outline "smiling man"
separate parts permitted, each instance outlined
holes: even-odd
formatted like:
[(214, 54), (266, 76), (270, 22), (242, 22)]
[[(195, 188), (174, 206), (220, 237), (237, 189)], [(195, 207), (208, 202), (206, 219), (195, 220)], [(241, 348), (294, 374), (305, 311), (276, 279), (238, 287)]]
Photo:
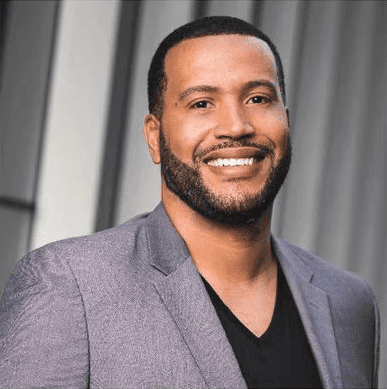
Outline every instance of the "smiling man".
[(149, 115), (145, 122), (145, 134), (155, 163), (161, 162), (163, 177), (163, 200), (166, 208), (172, 201), (171, 212), (175, 207), (175, 197), (168, 194), (173, 193), (198, 213), (228, 225), (245, 224), (255, 215), (259, 216), (271, 204), (286, 175), (290, 162), (289, 124), (287, 112), (281, 97), (274, 58), (267, 44), (251, 36), (235, 35), (219, 35), (187, 40), (172, 48), (165, 58), (165, 76), (168, 81), (164, 95), (162, 116)]
[(271, 234), (270, 225), (273, 202), (287, 174), (291, 160), (290, 129), (282, 65), (275, 47), (263, 33), (244, 21), (228, 17), (210, 17), (182, 26), (164, 39), (153, 57), (148, 78), (149, 113), (144, 120), (144, 136), (154, 163), (162, 165), (162, 203), (152, 212), (138, 217), (120, 226), (94, 235), (57, 242), (30, 253), (21, 261), (10, 279), (3, 298), (0, 316), (0, 385), (7, 387), (30, 387), (199, 388), (361, 388), (376, 387), (379, 351), (378, 306), (370, 287), (358, 276), (336, 268), (319, 258)]

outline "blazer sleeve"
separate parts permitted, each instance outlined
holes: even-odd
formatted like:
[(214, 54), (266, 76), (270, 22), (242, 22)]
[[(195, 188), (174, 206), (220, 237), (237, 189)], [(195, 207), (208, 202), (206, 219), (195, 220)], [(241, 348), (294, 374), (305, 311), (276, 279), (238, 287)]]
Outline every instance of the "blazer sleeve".
[(20, 262), (11, 276), (4, 292), (0, 310), (0, 387), (24, 388), (31, 387), (51, 387), (84, 388), (88, 386), (89, 374), (89, 359), (87, 329), (83, 304), (79, 289), (70, 268), (65, 260), (58, 261), (55, 249), (48, 247), (30, 254)]
[(375, 322), (374, 331), (375, 335), (374, 340), (374, 357), (372, 383), (371, 388), (378, 388), (378, 374), (379, 370), (380, 352), (380, 313), (378, 303), (373, 291), (369, 285), (367, 284), (369, 290), (373, 300), (374, 310), (374, 318)]

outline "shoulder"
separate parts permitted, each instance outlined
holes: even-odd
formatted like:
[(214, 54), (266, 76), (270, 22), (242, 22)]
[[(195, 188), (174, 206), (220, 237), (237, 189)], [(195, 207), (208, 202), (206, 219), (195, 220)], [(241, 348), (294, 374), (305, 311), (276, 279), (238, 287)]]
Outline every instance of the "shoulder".
[(144, 221), (149, 214), (142, 214), (116, 227), (86, 236), (76, 237), (53, 242), (27, 253), (17, 264), (8, 281), (3, 297), (3, 305), (10, 299), (12, 300), (19, 297), (20, 293), (24, 293), (37, 287), (37, 285), (48, 284), (55, 285), (55, 290), (59, 293), (63, 285), (63, 293), (68, 293), (72, 286), (75, 291), (77, 287), (76, 274), (77, 270), (82, 269), (86, 272), (91, 269), (95, 269), (103, 262), (105, 266), (109, 261), (116, 261), (123, 257), (128, 258), (131, 252), (138, 250), (138, 246), (146, 246), (146, 232), (144, 226)]
[(343, 269), (338, 266), (323, 259), (318, 256), (280, 238), (273, 238), (277, 253), (278, 251), (292, 267), (297, 263), (300, 268), (305, 269), (311, 276), (311, 284), (328, 294), (332, 302), (337, 301), (344, 303), (351, 301), (362, 301), (373, 306), (377, 305), (375, 296), (373, 291), (369, 284), (359, 275), (353, 272)]
[(48, 244), (29, 253), (27, 256), (32, 258), (45, 256), (55, 257), (60, 256), (66, 258), (68, 262), (77, 259), (84, 259), (101, 254), (107, 251), (112, 255), (118, 254), (124, 250), (128, 250), (140, 242), (138, 241), (145, 237), (145, 221), (150, 213), (146, 213), (138, 216), (118, 226), (88, 235), (61, 240)]
[[(362, 361), (360, 367), (369, 371), (369, 381), (372, 387), (377, 387), (377, 380), (379, 361), (380, 331), (380, 314), (377, 300), (373, 291), (369, 284), (359, 275), (341, 268), (293, 244), (281, 239), (273, 238), (273, 242), (275, 250), (289, 266), (308, 275), (301, 280), (300, 285), (306, 299), (312, 301), (315, 292), (326, 296), (337, 345), (343, 367), (343, 376), (349, 382), (348, 386), (352, 387), (353, 371), (356, 361)], [(346, 370), (349, 374), (344, 374)]]
[[(142, 215), (122, 225), (91, 235), (54, 242), (30, 252), (18, 263), (10, 277), (3, 294), (0, 309), (0, 385), (13, 386), (22, 385), (28, 380), (37, 365), (42, 370), (36, 377), (36, 386), (41, 386), (50, 379), (68, 387), (84, 387), (88, 374), (88, 332), (86, 322), (86, 311), (90, 313), (91, 301), (101, 301), (102, 285), (109, 294), (109, 286), (122, 275), (124, 268), (130, 276), (124, 280), (129, 282), (134, 273), (133, 268), (139, 267), (131, 259), (140, 256), (132, 254), (146, 248), (146, 233), (143, 222), (148, 215)], [(68, 381), (60, 381), (63, 376), (68, 377)]]
[(118, 226), (88, 235), (61, 240), (46, 245), (27, 254), (24, 260), (34, 261), (38, 260), (50, 260), (56, 263), (64, 261), (71, 265), (78, 263), (85, 265), (88, 261), (92, 261), (100, 257), (107, 259), (107, 253), (109, 258), (114, 258), (125, 254), (126, 255), (140, 244), (146, 245), (146, 236), (145, 221), (149, 214), (147, 213), (138, 216)]

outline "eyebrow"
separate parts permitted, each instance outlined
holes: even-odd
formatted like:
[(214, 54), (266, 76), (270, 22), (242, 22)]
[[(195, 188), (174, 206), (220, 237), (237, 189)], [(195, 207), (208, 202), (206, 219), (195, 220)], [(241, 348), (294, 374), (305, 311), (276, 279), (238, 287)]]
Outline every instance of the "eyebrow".
[(204, 92), (211, 93), (215, 93), (219, 91), (219, 88), (207, 85), (199, 85), (197, 86), (191, 87), (187, 89), (180, 94), (179, 99), (181, 101), (185, 99), (190, 95), (196, 93)]
[(242, 86), (242, 94), (246, 94), (247, 93), (251, 90), (255, 88), (261, 87), (265, 87), (269, 89), (272, 94), (278, 97), (277, 91), (276, 87), (272, 81), (266, 80), (262, 79), (264, 80), (255, 80), (248, 82)]
[[(265, 87), (269, 89), (271, 93), (275, 94), (277, 97), (277, 90), (275, 86), (271, 81), (267, 80), (254, 80), (246, 83), (241, 87), (242, 94), (245, 94), (251, 90), (255, 88), (261, 87)], [(208, 85), (197, 85), (199, 86), (194, 86), (187, 89), (181, 93), (178, 99), (181, 101), (185, 99), (190, 95), (196, 93), (204, 92), (211, 93), (217, 93), (220, 89), (216, 87)]]

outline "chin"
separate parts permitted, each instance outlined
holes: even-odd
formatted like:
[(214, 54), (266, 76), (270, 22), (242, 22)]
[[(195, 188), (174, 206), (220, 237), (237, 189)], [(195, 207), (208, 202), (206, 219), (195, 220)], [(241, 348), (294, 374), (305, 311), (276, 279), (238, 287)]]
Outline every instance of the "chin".
[(187, 199), (188, 205), (203, 216), (219, 223), (235, 226), (239, 226), (254, 223), (258, 220), (271, 209), (275, 197), (274, 193), (271, 197), (269, 192), (264, 192), (264, 195), (260, 192), (253, 195), (249, 194), (241, 195), (237, 196), (233, 195), (220, 195), (210, 194), (205, 201), (196, 201), (199, 199)]

